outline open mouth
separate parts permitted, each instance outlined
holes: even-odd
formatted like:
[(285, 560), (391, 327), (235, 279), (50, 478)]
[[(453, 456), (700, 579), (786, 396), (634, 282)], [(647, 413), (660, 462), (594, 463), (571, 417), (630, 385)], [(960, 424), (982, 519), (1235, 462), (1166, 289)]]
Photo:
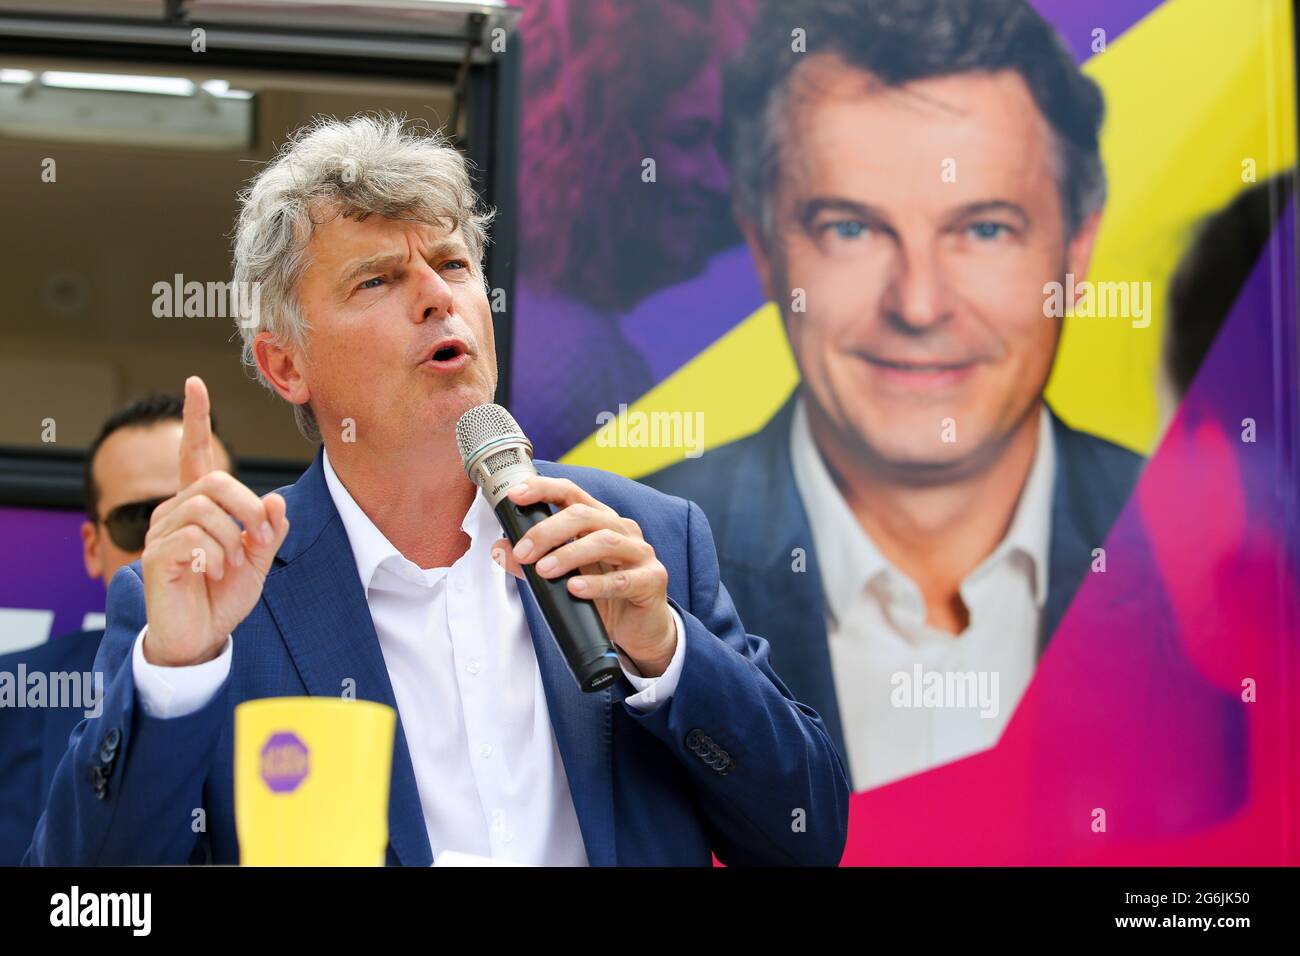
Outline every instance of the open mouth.
[(458, 369), (468, 362), (470, 358), (469, 349), (463, 341), (456, 339), (449, 339), (437, 343), (425, 353), (425, 358), (421, 363), (421, 367), (429, 367), (437, 370), (448, 371)]

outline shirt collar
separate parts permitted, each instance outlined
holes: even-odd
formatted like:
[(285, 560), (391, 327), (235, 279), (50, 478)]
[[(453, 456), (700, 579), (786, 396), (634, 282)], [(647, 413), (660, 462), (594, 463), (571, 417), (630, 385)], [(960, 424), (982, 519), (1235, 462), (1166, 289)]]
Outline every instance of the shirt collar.
[(1003, 540), (981, 567), (994, 564), (1005, 554), (1016, 550), (1028, 557), (1033, 570), (1035, 602), (1040, 609), (1045, 605), (1047, 593), (1052, 501), (1056, 470), (1056, 449), (1050, 413), (1045, 404), (1040, 409), (1038, 441), (1034, 458), (1009, 529)]
[(791, 429), (791, 449), (794, 477), (809, 523), (829, 610), (837, 621), (844, 621), (854, 599), (876, 576), (891, 570), (891, 566), (864, 531), (833, 480), (812, 438), (802, 397), (796, 402)]
[[(802, 396), (795, 404), (790, 440), (794, 478), (808, 518), (828, 607), (837, 621), (843, 621), (857, 596), (876, 576), (889, 572), (902, 576), (887, 560), (861, 526), (831, 476), (813, 440)], [(972, 579), (1013, 551), (1025, 554), (1032, 565), (1035, 602), (1041, 609), (1046, 599), (1052, 489), (1055, 479), (1055, 448), (1050, 415), (1044, 404), (1040, 412), (1038, 441), (1035, 456), (1007, 535), (989, 557), (968, 577)]]
[[(445, 572), (445, 568), (421, 569), (398, 551), (354, 500), (333, 469), (327, 452), (323, 452), (323, 471), (329, 493), (342, 522), (351, 548), (363, 590), (370, 590), (375, 574), (382, 564), (410, 580), (431, 583)], [(500, 531), (494, 515), (482, 493), (478, 489), (460, 526), (471, 538), (470, 554), (499, 535)]]

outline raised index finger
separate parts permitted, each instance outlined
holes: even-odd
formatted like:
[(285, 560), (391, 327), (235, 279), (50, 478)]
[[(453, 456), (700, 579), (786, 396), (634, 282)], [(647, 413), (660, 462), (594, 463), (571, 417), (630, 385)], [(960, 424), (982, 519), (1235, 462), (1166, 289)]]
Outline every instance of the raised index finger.
[(180, 482), (182, 490), (212, 470), (210, 404), (208, 393), (204, 382), (198, 376), (190, 376), (185, 383), (185, 397), (183, 413), (180, 458)]

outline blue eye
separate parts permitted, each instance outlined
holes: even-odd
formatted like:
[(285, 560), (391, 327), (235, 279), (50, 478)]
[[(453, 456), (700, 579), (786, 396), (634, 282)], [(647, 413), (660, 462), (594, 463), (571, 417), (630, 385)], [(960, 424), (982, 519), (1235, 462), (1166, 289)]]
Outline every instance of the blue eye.
[(377, 285), (371, 285), (371, 283), (379, 283), (383, 281), (382, 277), (374, 277), (363, 282), (357, 287), (360, 289), (368, 289), (377, 288)]
[(971, 224), (967, 228), (970, 233), (975, 237), (982, 240), (996, 239), (1008, 231), (1008, 227), (1001, 223), (984, 221)]
[(840, 238), (851, 239), (857, 238), (867, 231), (865, 224), (860, 221), (852, 220), (832, 222), (830, 226)]
[(444, 264), (444, 267), (454, 265), (461, 269), (468, 269), (468, 263), (464, 260), (451, 260)]

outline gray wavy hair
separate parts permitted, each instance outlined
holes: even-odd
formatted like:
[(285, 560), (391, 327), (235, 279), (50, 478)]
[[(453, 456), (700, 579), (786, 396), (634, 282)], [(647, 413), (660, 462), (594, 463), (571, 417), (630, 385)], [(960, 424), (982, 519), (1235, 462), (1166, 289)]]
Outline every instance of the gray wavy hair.
[[(390, 113), (367, 113), (344, 120), (321, 116), (294, 133), (271, 161), (239, 195), (240, 208), (234, 237), (233, 276), (238, 288), (257, 289), (257, 315), (243, 308), (237, 324), (242, 341), (242, 358), (265, 387), (272, 388), (253, 361), (253, 342), (260, 331), (268, 331), (279, 342), (305, 349), (309, 323), (298, 302), (297, 286), (310, 262), (307, 253), (314, 226), (338, 215), (361, 219), (372, 214), (427, 223), (449, 231), (459, 228), (481, 275), (493, 210), (483, 209), (471, 182), (469, 163), (444, 134)], [(320, 441), (319, 425), (309, 404), (292, 406), (299, 431), (310, 441)]]

